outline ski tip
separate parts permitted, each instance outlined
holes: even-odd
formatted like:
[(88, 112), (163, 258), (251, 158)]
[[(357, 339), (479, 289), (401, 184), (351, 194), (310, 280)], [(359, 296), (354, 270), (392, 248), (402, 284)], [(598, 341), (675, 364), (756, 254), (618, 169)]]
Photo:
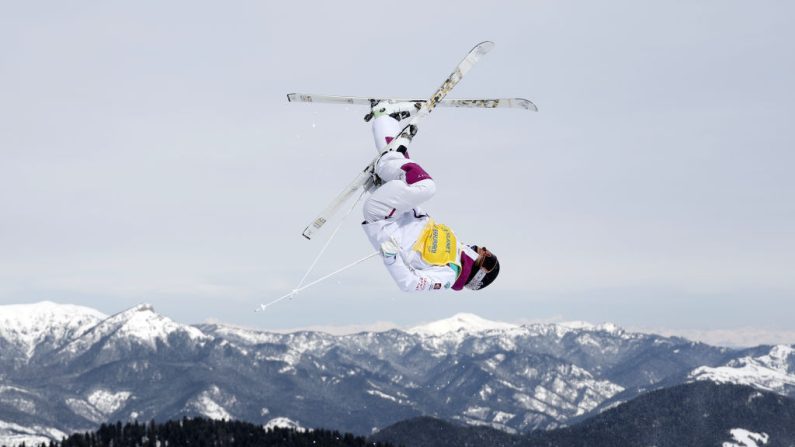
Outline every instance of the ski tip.
[(307, 227), (302, 234), (302, 236), (308, 240), (311, 240), (311, 232), (309, 227)]
[(288, 92), (287, 97), (288, 102), (292, 102), (295, 96), (295, 93), (289, 93)]
[(522, 98), (517, 98), (517, 102), (520, 106), (520, 107), (530, 111), (533, 111), (538, 112), (538, 108), (537, 107), (534, 103), (529, 100)]
[(478, 44), (474, 47), (480, 54), (484, 54), (490, 51), (494, 48), (495, 44), (494, 42), (490, 41), (483, 41)]

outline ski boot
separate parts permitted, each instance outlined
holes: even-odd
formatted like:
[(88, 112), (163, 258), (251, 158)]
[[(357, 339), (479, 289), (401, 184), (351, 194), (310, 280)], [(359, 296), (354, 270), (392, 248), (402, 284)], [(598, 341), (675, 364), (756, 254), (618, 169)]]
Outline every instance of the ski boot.
[(383, 184), (383, 180), (376, 174), (375, 169), (375, 165), (372, 165), (368, 168), (370, 177), (366, 180), (363, 186), (365, 191), (368, 193), (372, 193)]
[(365, 122), (369, 122), (372, 119), (382, 115), (388, 115), (399, 121), (409, 118), (412, 114), (418, 112), (423, 103), (414, 101), (408, 102), (400, 102), (394, 103), (387, 100), (381, 100), (371, 99), (371, 110), (364, 118)]
[(397, 140), (395, 143), (396, 151), (404, 154), (408, 159), (409, 157), (407, 150), (407, 147), (411, 142), (416, 135), (418, 131), (417, 125), (411, 124), (404, 129), (396, 139)]

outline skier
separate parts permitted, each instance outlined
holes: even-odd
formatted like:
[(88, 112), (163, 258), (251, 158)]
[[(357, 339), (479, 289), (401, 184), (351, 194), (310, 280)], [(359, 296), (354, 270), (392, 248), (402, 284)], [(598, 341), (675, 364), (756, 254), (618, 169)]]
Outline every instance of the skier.
[[(364, 221), (362, 227), (373, 246), (382, 253), (385, 266), (401, 290), (408, 292), (451, 289), (459, 291), (464, 288), (479, 290), (491, 284), (499, 273), (499, 264), (496, 256), (484, 247), (460, 243), (451, 229), (445, 225), (437, 223), (418, 206), (432, 197), (436, 190), (435, 182), (422, 167), (409, 158), (407, 147), (416, 132), (415, 126), (397, 136), (396, 150), (383, 153), (375, 168), (376, 180), (371, 187), (372, 193), (363, 206)], [(416, 109), (413, 103), (390, 104), (383, 101), (372, 108), (372, 128), (376, 146), (379, 151), (383, 150), (402, 129), (398, 119), (406, 118)]]

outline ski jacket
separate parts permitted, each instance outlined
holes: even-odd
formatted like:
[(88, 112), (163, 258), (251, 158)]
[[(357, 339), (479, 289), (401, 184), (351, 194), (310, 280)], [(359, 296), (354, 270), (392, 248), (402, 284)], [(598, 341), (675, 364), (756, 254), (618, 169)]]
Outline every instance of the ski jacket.
[[(428, 256), (427, 249), (423, 255), (429, 224), (434, 225), (429, 216), (419, 209), (414, 209), (392, 218), (369, 223), (363, 223), (363, 229), (374, 248), (380, 249), (382, 243), (393, 240), (399, 245), (399, 255), (384, 258), (384, 263), (390, 274), (403, 292), (444, 290), (448, 289), (461, 290), (468, 277), (477, 254), (466, 245), (458, 243), (453, 236), (455, 253), (449, 258), (443, 256)], [(438, 224), (439, 228), (448, 228)]]

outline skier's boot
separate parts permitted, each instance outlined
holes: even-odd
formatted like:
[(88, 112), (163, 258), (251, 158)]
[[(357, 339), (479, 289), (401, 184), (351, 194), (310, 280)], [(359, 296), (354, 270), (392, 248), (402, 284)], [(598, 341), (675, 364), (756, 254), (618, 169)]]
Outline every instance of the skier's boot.
[(422, 104), (419, 102), (402, 102), (394, 103), (386, 101), (371, 100), (371, 112), (365, 115), (364, 119), (367, 123), (372, 119), (384, 115), (388, 115), (399, 121), (409, 118), (409, 117), (420, 109)]
[(409, 156), (407, 151), (407, 147), (411, 142), (416, 135), (418, 131), (417, 125), (411, 124), (404, 130), (400, 134), (396, 139), (397, 140), (395, 144), (396, 149), (395, 150), (404, 154), (408, 158)]
[(369, 169), (370, 178), (365, 182), (364, 186), (364, 190), (369, 193), (373, 192), (383, 184), (382, 180), (375, 172), (375, 166), (371, 166)]

